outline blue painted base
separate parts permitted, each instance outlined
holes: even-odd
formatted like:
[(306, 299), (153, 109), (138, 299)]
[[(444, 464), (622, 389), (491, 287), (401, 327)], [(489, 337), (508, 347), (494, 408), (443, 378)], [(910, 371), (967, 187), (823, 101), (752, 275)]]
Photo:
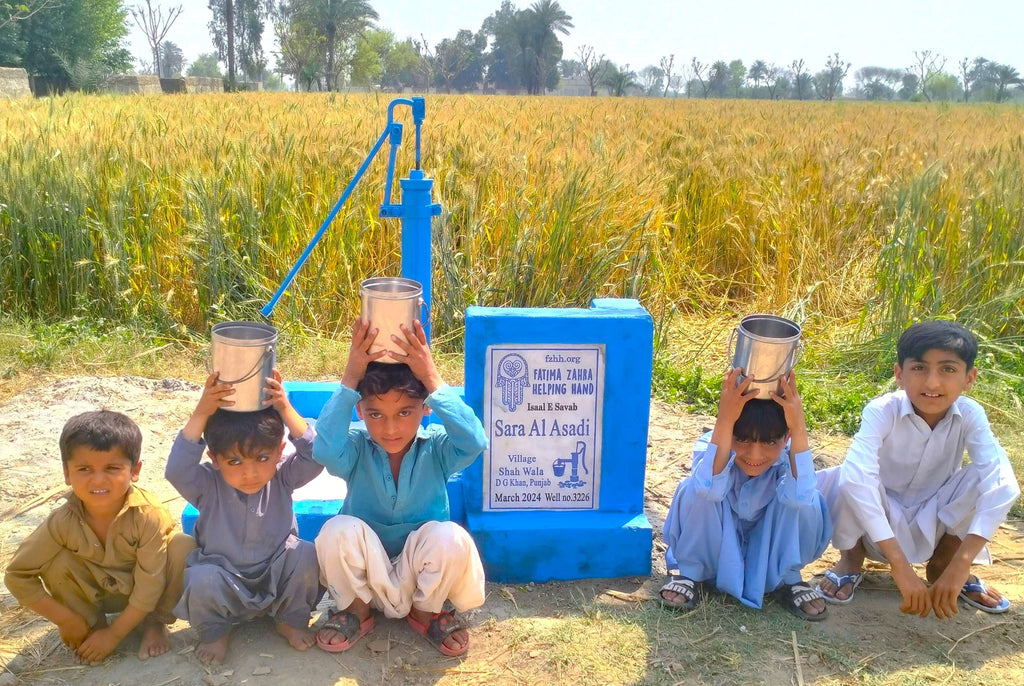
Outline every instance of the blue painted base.
[[(306, 500), (293, 502), (293, 510), (297, 521), (299, 537), (304, 540), (313, 541), (326, 521), (340, 512), (344, 500)], [(453, 475), (446, 484), (449, 499), (451, 520), (465, 525), (465, 512), (463, 492), (462, 472)], [(199, 512), (192, 504), (186, 504), (181, 516), (183, 532), (192, 535)]]
[(479, 549), (488, 581), (507, 583), (649, 575), (651, 571), (652, 528), (645, 514), (589, 512), (485, 512), (467, 514), (467, 526)]
[[(293, 502), (293, 510), (295, 514), (300, 538), (312, 542), (325, 522), (332, 517), (338, 514), (343, 504), (343, 500), (309, 500)], [(193, 505), (187, 504), (182, 513), (182, 528), (185, 533), (192, 535), (199, 512)]]

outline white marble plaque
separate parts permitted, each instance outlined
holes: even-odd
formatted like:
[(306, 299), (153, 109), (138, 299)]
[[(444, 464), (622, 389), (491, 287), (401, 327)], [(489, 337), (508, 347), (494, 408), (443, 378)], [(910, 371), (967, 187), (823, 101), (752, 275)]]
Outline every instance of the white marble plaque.
[(484, 454), (483, 479), (483, 509), (491, 511), (516, 510), (596, 510), (599, 506), (605, 361), (605, 344), (532, 345), (490, 345), (487, 350), (486, 370), (488, 382), (484, 392), (484, 419), (490, 445)]

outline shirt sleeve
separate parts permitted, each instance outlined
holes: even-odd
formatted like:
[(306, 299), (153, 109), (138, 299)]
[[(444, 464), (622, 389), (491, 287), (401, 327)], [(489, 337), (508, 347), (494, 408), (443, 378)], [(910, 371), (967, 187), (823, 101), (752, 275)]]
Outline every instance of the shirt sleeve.
[(433, 446), (443, 472), (446, 478), (471, 464), (487, 446), (487, 440), (482, 424), (473, 411), (450, 386), (442, 385), (427, 397), (426, 401), (431, 410), (436, 413), (446, 431), (437, 433), (433, 437)]
[(817, 481), (814, 470), (812, 451), (808, 450), (795, 454), (793, 458), (797, 471), (797, 476), (793, 477), (789, 456), (789, 448), (787, 445), (784, 472), (777, 486), (777, 495), (780, 502), (785, 506), (799, 508), (815, 505), (817, 501), (816, 497)]
[(138, 610), (148, 613), (154, 610), (166, 587), (167, 543), (175, 525), (168, 514), (159, 507), (139, 507), (137, 512), (139, 533), (136, 563), (133, 572), (133, 588), (127, 602)]
[(967, 532), (990, 540), (1020, 494), (1020, 489), (1007, 456), (993, 433), (983, 408), (975, 402), (964, 403), (961, 409), (966, 431), (965, 445), (970, 461), (979, 470), (979, 491), (974, 518)]
[(361, 397), (357, 391), (341, 385), (324, 406), (317, 421), (315, 438), (312, 445), (312, 458), (325, 467), (329, 473), (348, 481), (360, 453), (362, 442), (350, 429), (353, 409)]
[(693, 462), (691, 468), (691, 478), (695, 481), (697, 495), (713, 502), (720, 502), (725, 498), (730, 485), (734, 461), (732, 456), (720, 473), (716, 475), (713, 474), (713, 463), (719, 446), (710, 442), (711, 432), (708, 432), (699, 438), (695, 444)]
[(165, 477), (184, 498), (198, 509), (202, 509), (200, 502), (204, 493), (209, 493), (212, 489), (210, 482), (215, 476), (211, 471), (202, 467), (201, 462), (206, 446), (205, 442), (194, 442), (184, 437), (180, 431), (171, 447), (165, 469)]
[(896, 402), (887, 406), (884, 402), (872, 401), (864, 408), (860, 429), (854, 437), (845, 459), (840, 468), (839, 481), (840, 497), (845, 498), (855, 514), (861, 527), (873, 542), (894, 538), (894, 534), (881, 503), (879, 469), (879, 452), (884, 438), (891, 432), (894, 420), (893, 413), (898, 411)]
[(294, 490), (310, 482), (323, 471), (323, 465), (315, 461), (312, 456), (314, 438), (316, 434), (312, 425), (308, 425), (306, 430), (300, 437), (291, 436), (291, 440), (295, 448), (295, 453), (289, 457), (281, 467), (279, 472), (284, 486), (290, 490)]
[(66, 545), (66, 529), (68, 519), (62, 510), (57, 510), (21, 543), (7, 567), (4, 579), (5, 584), (10, 592), (21, 605), (27, 606), (41, 599), (47, 595), (41, 578), (46, 567)]

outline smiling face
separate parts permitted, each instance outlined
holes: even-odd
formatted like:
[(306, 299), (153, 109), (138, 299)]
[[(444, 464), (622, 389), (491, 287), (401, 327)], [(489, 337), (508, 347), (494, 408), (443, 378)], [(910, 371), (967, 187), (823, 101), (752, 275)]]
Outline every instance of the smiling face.
[(279, 446), (254, 446), (243, 449), (236, 444), (220, 454), (210, 454), (212, 464), (228, 485), (248, 495), (259, 493), (275, 475), (286, 443), (282, 442)]
[(735, 454), (735, 465), (740, 468), (743, 473), (750, 477), (755, 477), (761, 475), (777, 462), (788, 438), (788, 434), (778, 439), (752, 440), (733, 437), (732, 448)]
[(141, 460), (133, 464), (120, 448), (116, 447), (106, 450), (98, 450), (85, 445), (78, 445), (71, 448), (69, 457), (64, 466), (65, 483), (70, 486), (73, 492), (82, 502), (86, 512), (95, 515), (113, 515), (120, 511), (131, 483), (138, 480), (141, 467)]
[(357, 406), (357, 414), (365, 423), (371, 438), (386, 451), (389, 457), (402, 457), (408, 450), (416, 436), (422, 420), (431, 411), (422, 399), (415, 398), (395, 388), (383, 395), (371, 395), (360, 400)]
[(972, 386), (978, 370), (972, 366), (969, 370), (967, 363), (954, 352), (940, 349), (930, 349), (923, 354), (922, 359), (905, 359), (902, 365), (897, 364), (893, 370), (898, 385), (905, 390), (918, 416), (922, 417), (932, 428), (941, 420), (958, 397)]

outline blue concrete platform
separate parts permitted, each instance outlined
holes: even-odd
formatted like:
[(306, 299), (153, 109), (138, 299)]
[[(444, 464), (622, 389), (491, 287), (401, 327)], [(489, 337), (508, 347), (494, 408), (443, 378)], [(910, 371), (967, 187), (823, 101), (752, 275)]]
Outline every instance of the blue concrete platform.
[[(304, 540), (313, 541), (326, 521), (339, 513), (343, 504), (344, 499), (322, 500), (301, 500), (293, 502), (293, 511), (296, 517), (299, 537)], [(465, 525), (465, 510), (463, 492), (462, 472), (453, 475), (446, 484), (449, 500), (451, 520)], [(192, 504), (186, 504), (181, 516), (183, 532), (192, 535), (199, 512)]]
[(566, 580), (597, 577), (646, 576), (651, 572), (652, 529), (645, 514), (590, 512), (527, 512), (493, 512), (467, 515), (468, 527), (481, 553), (487, 580), (502, 583), (533, 581)]
[[(504, 582), (524, 582), (650, 574), (653, 532), (643, 508), (653, 350), (653, 320), (636, 299), (595, 299), (591, 308), (509, 308), (469, 307), (466, 313), (465, 356), (466, 401), (484, 422), (490, 446), (484, 457), (466, 468), (463, 476), (467, 526), (476, 542), (489, 580)], [(495, 423), (488, 424), (485, 397), (489, 383), (493, 390), (494, 413), (502, 411), (505, 400), (495, 376), (498, 367), (488, 368), (489, 348), (498, 349), (501, 356), (518, 351), (529, 357), (531, 348), (549, 349), (556, 363), (569, 354), (558, 347), (575, 345), (599, 350), (604, 372), (600, 440), (601, 458), (594, 469), (600, 472), (598, 496), (594, 507), (573, 509), (544, 508), (545, 498), (513, 502), (509, 510), (497, 510), (485, 500), (484, 462), (512, 467), (511, 457), (542, 456), (547, 435), (532, 430), (512, 448), (505, 439), (503, 452), (495, 453)], [(575, 405), (573, 398), (536, 396), (532, 382), (523, 388), (520, 406), (535, 403), (537, 421), (557, 419), (559, 415), (546, 413), (552, 401)], [(544, 476), (562, 477), (549, 458), (535, 457)], [(547, 380), (534, 374), (528, 381)]]
[[(300, 538), (312, 542), (319, 532), (324, 523), (339, 512), (344, 500), (306, 500), (293, 503), (293, 510), (295, 514)], [(188, 503), (182, 513), (182, 528), (185, 533), (192, 535), (200, 512), (192, 505)]]
[[(294, 408), (314, 426), (324, 405), (338, 388), (338, 382), (318, 382), (286, 381), (283, 385)], [(293, 506), (298, 526), (299, 537), (305, 540), (313, 541), (326, 521), (340, 512), (344, 499), (297, 500)], [(448, 494), (451, 520), (465, 525), (465, 504), (462, 472), (458, 472), (450, 477), (446, 487)], [(192, 534), (199, 512), (193, 505), (187, 504), (182, 513), (182, 527), (185, 533)], [(440, 423), (432, 413), (425, 418), (425, 424)], [(353, 413), (353, 425), (362, 424)], [(454, 387), (457, 392), (462, 393), (462, 388)]]

